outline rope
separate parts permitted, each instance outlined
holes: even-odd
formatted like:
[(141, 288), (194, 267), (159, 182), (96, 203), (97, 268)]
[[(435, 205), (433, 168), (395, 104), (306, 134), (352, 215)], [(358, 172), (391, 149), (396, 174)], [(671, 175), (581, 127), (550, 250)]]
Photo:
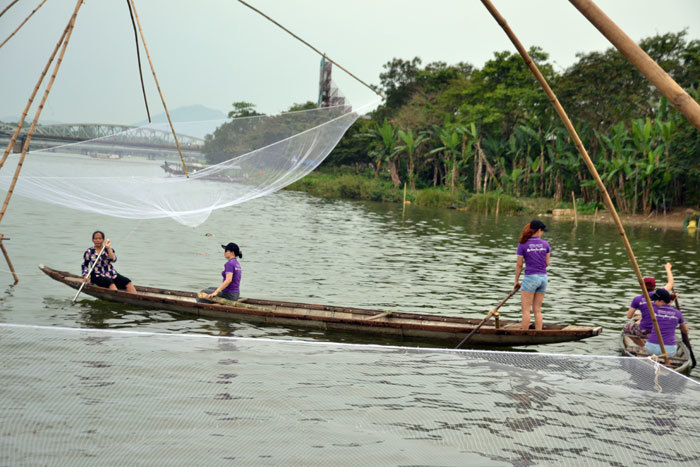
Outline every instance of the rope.
[(335, 65), (350, 76), (371, 90), (383, 99), (385, 99), (385, 96), (379, 92), (373, 87), (365, 82), (342, 66), (327, 56), (312, 45), (264, 13), (251, 5), (242, 0), (237, 0), (242, 4), (259, 14), (292, 36)]
[(663, 389), (659, 383), (659, 377), (661, 366), (659, 359), (657, 355), (652, 355), (649, 357), (654, 363), (654, 369), (655, 373), (654, 382), (654, 388), (657, 392), (662, 393)]
[(140, 50), (138, 40), (138, 35), (130, 0), (126, 0), (128, 6), (134, 32), (135, 43), (136, 47), (137, 60), (141, 85), (144, 99), (145, 106), (148, 118), (149, 123), (152, 122), (147, 99), (142, 71), (140, 55)]
[(37, 11), (43, 6), (46, 1), (47, 0), (42, 0), (40, 4), (33, 10), (17, 28), (1, 43), (0, 44), (0, 48), (6, 44), (21, 28), (34, 14)]
[(0, 13), (0, 17), (4, 15), (6, 11), (7, 11), (15, 4), (20, 0), (14, 0), (1, 12)]

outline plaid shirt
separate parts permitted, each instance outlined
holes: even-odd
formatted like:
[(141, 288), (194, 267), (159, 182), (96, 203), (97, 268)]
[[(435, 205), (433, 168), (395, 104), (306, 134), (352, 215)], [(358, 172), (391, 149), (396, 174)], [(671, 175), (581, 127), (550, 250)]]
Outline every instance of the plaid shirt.
[[(114, 259), (109, 258), (105, 250), (100, 257), (92, 271), (96, 276), (102, 276), (113, 279), (118, 275), (112, 264), (117, 260), (116, 253), (114, 253)], [(87, 274), (90, 267), (95, 261), (99, 252), (94, 247), (90, 247), (85, 252), (83, 256), (82, 271), (83, 276)]]

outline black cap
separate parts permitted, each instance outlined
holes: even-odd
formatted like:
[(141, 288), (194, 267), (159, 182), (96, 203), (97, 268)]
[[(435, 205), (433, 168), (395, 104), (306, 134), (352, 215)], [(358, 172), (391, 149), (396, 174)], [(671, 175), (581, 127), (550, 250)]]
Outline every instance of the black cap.
[(658, 288), (653, 294), (650, 298), (654, 301), (660, 300), (666, 303), (670, 303), (672, 300), (671, 293), (670, 295), (669, 291), (664, 288)]
[(238, 253), (240, 250), (237, 244), (231, 242), (226, 245), (221, 245), (222, 248), (226, 251), (231, 251), (235, 253)]
[(546, 225), (541, 221), (537, 219), (535, 219), (530, 222), (530, 228), (535, 231), (542, 230), (546, 232), (547, 230)]

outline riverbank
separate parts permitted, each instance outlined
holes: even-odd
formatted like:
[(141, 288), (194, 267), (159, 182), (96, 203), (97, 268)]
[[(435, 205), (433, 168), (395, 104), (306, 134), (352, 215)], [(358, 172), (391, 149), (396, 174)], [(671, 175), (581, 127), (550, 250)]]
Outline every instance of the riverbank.
[[(359, 174), (314, 172), (285, 188), (294, 191), (303, 191), (315, 196), (337, 199), (361, 200), (394, 203), (401, 203), (405, 201), (407, 205), (452, 209), (489, 214), (528, 214), (540, 217), (551, 217), (559, 219), (574, 218), (573, 202), (569, 201), (557, 201), (551, 198), (515, 197), (496, 191), (476, 194), (460, 189), (451, 190), (445, 187), (432, 187), (413, 190), (409, 188), (394, 188), (390, 180), (365, 176)], [(660, 228), (684, 229), (690, 216), (698, 217), (698, 209), (683, 207), (676, 207), (665, 214), (654, 212), (650, 215), (618, 213), (624, 225), (645, 226)], [(614, 223), (612, 215), (599, 204), (577, 202), (576, 215), (579, 220), (600, 223)]]

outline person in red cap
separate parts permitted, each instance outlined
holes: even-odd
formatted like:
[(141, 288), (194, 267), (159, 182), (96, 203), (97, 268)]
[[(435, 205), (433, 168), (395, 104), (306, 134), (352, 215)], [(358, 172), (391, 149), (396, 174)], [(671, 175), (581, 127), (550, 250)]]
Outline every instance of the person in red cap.
[[(627, 318), (630, 319), (637, 313), (641, 315), (641, 319), (627, 322), (623, 329), (626, 334), (634, 335), (645, 338), (651, 333), (653, 327), (653, 323), (643, 294), (634, 297), (627, 313)], [(673, 291), (674, 279), (671, 271), (672, 265), (668, 261), (665, 265), (667, 276), (667, 284), (662, 288), (669, 292)], [(656, 289), (656, 283), (654, 277), (645, 277), (643, 280), (649, 294), (652, 295)]]

